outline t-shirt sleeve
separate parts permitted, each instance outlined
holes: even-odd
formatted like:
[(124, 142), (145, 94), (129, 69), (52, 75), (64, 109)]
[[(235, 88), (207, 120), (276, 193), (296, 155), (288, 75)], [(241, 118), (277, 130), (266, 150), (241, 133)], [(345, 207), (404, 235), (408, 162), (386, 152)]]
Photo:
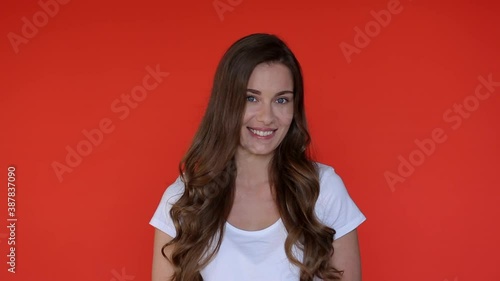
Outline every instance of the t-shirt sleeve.
[(184, 184), (179, 175), (174, 183), (167, 187), (167, 188), (163, 194), (159, 204), (154, 214), (149, 223), (149, 224), (158, 229), (164, 232), (172, 237), (176, 237), (176, 232), (175, 227), (169, 213), (172, 206), (181, 196), (184, 190)]
[(320, 192), (315, 209), (318, 217), (324, 224), (334, 229), (336, 233), (334, 236), (334, 240), (338, 239), (356, 228), (367, 219), (357, 206), (350, 196), (341, 178), (331, 166), (322, 165), (320, 169)]

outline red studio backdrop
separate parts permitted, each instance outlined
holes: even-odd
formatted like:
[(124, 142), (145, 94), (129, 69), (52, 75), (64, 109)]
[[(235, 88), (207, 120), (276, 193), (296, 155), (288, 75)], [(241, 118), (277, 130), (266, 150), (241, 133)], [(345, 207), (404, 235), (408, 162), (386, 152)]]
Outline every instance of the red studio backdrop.
[(0, 280), (85, 281), (151, 280), (153, 229), (148, 223), (166, 187), (177, 177), (177, 165), (188, 147), (206, 107), (217, 62), (232, 42), (253, 32), (275, 33), (287, 42), (302, 64), (306, 88), (306, 107), (316, 160), (334, 167), (367, 220), (358, 229), (364, 281), (495, 281), (500, 280), (498, 226), (500, 134), (500, 10), (496, 1), (426, 1), (420, 0), (328, 1), (205, 0), (201, 1), (94, 1), (43, 0), (5, 2), (0, 10), (1, 27), (0, 154)]

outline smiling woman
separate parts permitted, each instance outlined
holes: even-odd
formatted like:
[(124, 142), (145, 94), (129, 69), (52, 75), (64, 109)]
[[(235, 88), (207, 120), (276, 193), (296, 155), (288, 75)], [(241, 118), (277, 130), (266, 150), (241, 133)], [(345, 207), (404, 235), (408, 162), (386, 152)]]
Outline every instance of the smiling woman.
[(300, 64), (288, 46), (278, 36), (267, 34), (252, 34), (237, 41), (229, 48), (218, 65), (207, 110), (191, 145), (179, 166), (179, 177), (164, 192), (159, 205), (150, 222), (156, 228), (153, 252), (152, 281), (167, 280), (330, 280), (361, 281), (361, 267), (356, 228), (367, 219), (350, 197), (342, 180), (332, 167), (312, 160), (308, 148), (310, 141), (305, 115), (303, 79)]
[(243, 153), (264, 155), (273, 153), (284, 138), (288, 130), (293, 119), (293, 79), (289, 69), (285, 65), (278, 63), (263, 63), (256, 66), (249, 79), (247, 93), (247, 102), (243, 119), (243, 124), (240, 139), (241, 145), (238, 150), (239, 154)]

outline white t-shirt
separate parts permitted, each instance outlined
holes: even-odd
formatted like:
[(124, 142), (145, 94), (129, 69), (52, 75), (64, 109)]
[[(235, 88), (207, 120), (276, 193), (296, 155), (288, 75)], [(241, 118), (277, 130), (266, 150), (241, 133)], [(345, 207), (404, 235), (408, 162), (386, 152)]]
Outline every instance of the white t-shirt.
[[(232, 280), (251, 281), (258, 280), (262, 281), (299, 280), (299, 269), (288, 261), (283, 245), (287, 235), (286, 229), (281, 218), (272, 225), (264, 229), (256, 231), (246, 231), (235, 227), (226, 222), (224, 235), (219, 251), (214, 258), (200, 273), (205, 281), (219, 281)], [(316, 213), (321, 222), (335, 230), (334, 239), (338, 239), (358, 227), (366, 218), (350, 197), (342, 180), (332, 167), (317, 162), (319, 168), (320, 184), (320, 193), (315, 206)], [(176, 237), (176, 231), (169, 214), (172, 204), (183, 194), (184, 184), (179, 176), (174, 183), (167, 188), (162, 197), (159, 205), (150, 222), (151, 225), (164, 232), (172, 237)], [(296, 248), (293, 254), (302, 261), (302, 253)]]

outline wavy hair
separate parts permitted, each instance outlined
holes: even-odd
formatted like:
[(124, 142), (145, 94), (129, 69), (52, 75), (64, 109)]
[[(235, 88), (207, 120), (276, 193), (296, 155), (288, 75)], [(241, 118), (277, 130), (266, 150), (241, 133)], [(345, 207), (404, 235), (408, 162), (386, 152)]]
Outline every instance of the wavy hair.
[[(269, 168), (269, 182), (276, 196), (276, 202), (280, 215), (288, 233), (284, 246), (286, 254), (290, 262), (300, 268), (300, 281), (310, 281), (316, 276), (325, 280), (338, 280), (344, 272), (331, 267), (330, 260), (334, 251), (332, 244), (335, 230), (324, 225), (316, 217), (314, 208), (319, 194), (319, 178), (317, 165), (311, 160), (309, 147), (310, 139), (304, 110), (304, 87), (301, 67), (295, 56), (286, 44), (277, 35), (259, 33), (246, 36), (237, 41), (226, 51), (217, 67), (208, 106), (190, 147), (179, 164), (179, 172), (185, 187), (184, 192), (169, 212), (176, 229), (176, 237), (162, 247), (162, 255), (168, 259), (164, 252), (165, 248), (172, 245), (172, 255), (170, 261), (174, 267), (174, 273), (171, 280), (203, 280), (200, 272), (215, 256), (220, 247), (224, 234), (224, 227), (233, 204), (236, 174), (235, 153), (240, 141), (240, 130), (246, 103), (246, 90), (250, 76), (257, 65), (263, 63), (281, 63), (289, 68), (293, 76), (294, 92), (294, 116), (286, 136), (274, 152)], [(301, 260), (293, 254), (293, 247), (300, 249), (303, 255)]]

